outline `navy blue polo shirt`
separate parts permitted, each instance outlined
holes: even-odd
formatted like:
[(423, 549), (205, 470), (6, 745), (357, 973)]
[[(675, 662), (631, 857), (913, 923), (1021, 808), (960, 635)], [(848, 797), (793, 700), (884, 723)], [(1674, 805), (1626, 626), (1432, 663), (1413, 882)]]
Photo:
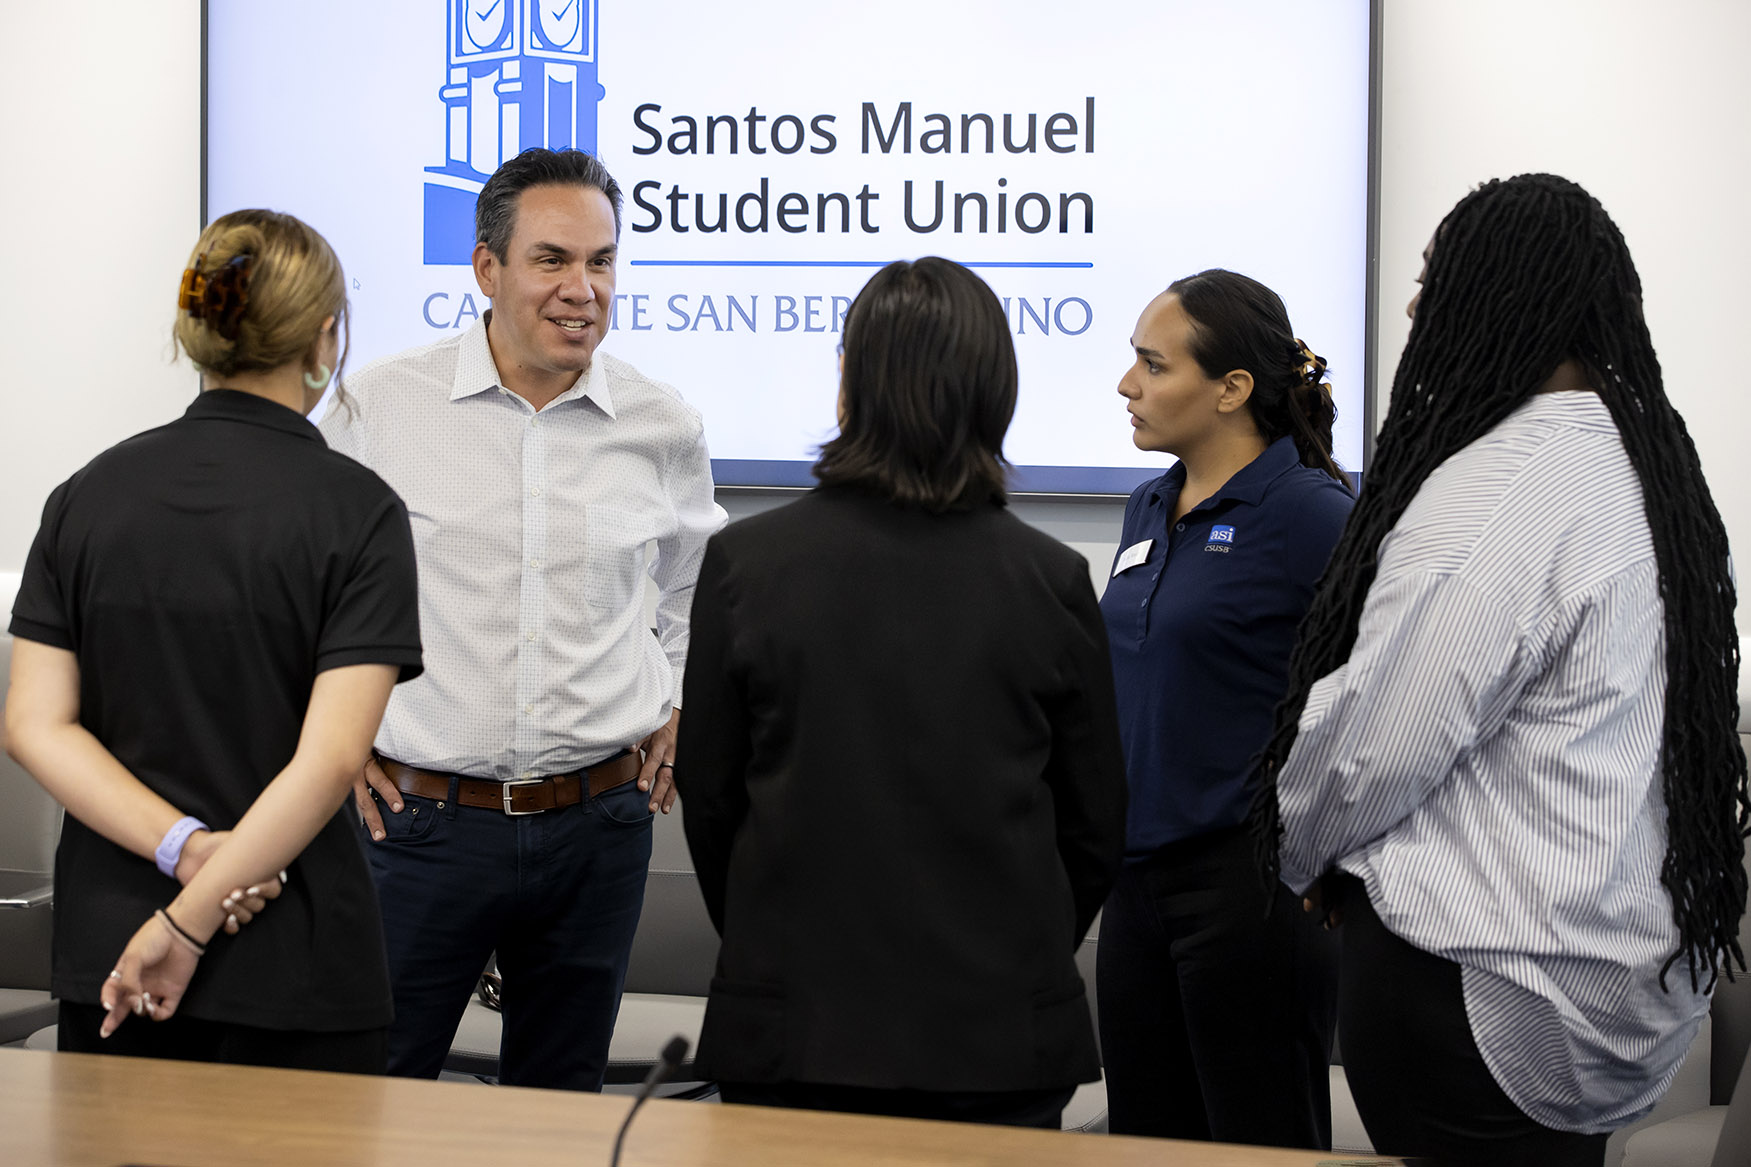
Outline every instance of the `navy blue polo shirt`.
[(1275, 708), (1287, 690), (1289, 661), (1298, 627), (1354, 502), (1347, 489), (1322, 471), (1301, 466), (1293, 439), (1284, 436), (1176, 523), (1169, 523), (1185, 480), (1183, 463), (1136, 489), (1128, 500), (1120, 546), (1101, 604), (1109, 635), (1130, 792), (1126, 853), (1129, 860), (1145, 858), (1171, 843), (1239, 824), (1247, 815), (1252, 761), (1270, 736)]

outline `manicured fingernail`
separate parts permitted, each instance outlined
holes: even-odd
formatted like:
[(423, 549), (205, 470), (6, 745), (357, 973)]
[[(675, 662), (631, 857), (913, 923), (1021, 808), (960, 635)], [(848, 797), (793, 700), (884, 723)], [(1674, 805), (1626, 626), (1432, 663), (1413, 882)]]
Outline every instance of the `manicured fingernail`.
[(648, 791), (650, 787), (649, 781), (641, 778), (638, 783), (638, 788), (642, 791)]
[(404, 808), (404, 804), (400, 802), (396, 802), (391, 805), (392, 812), (401, 813)]
[(238, 920), (235, 914), (228, 915), (228, 924), (234, 926), (238, 924)]
[(252, 898), (257, 898), (260, 894), (260, 889), (256, 886), (252, 886), (247, 889), (245, 894)]
[(386, 837), (383, 831), (379, 830), (379, 831), (374, 832), (374, 839), (381, 841)]
[(283, 869), (279, 872), (278, 877), (279, 881), (283, 884), (288, 881), (288, 872)]

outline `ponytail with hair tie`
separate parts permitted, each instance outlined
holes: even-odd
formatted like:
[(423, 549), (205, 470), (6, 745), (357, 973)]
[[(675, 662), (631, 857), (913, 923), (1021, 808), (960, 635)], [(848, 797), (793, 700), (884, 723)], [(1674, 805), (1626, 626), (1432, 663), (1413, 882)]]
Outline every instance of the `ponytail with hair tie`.
[(1324, 358), (1315, 354), (1302, 338), (1296, 337), (1294, 343), (1302, 360), (1299, 366), (1302, 384), (1310, 386), (1320, 383), (1328, 367)]
[(1246, 405), (1266, 442), (1292, 435), (1302, 465), (1319, 470), (1351, 490), (1351, 483), (1332, 457), (1332, 429), (1337, 410), (1328, 384), (1323, 381), (1328, 363), (1293, 334), (1286, 308), (1277, 293), (1249, 277), (1223, 269), (1211, 269), (1174, 281), (1169, 287), (1191, 323), (1190, 352), (1207, 377), (1219, 377), (1234, 369), (1246, 370), (1253, 376), (1254, 390)]
[(1324, 470), (1353, 494), (1354, 487), (1332, 458), (1331, 434), (1337, 411), (1330, 384), (1324, 380), (1328, 367), (1326, 360), (1312, 351), (1305, 341), (1297, 337), (1293, 341), (1294, 351), (1291, 357), (1299, 380), (1287, 390), (1286, 397), (1292, 433), (1303, 464)]

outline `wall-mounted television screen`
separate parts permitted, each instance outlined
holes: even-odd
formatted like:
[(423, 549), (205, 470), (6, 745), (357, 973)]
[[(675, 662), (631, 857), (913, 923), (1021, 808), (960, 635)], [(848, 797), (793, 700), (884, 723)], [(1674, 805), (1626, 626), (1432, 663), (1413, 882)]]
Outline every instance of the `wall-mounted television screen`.
[(937, 254), (974, 266), (1005, 304), (1021, 367), (1020, 401), (1006, 447), (1020, 491), (1120, 493), (1161, 470), (1163, 458), (1135, 450), (1116, 384), (1131, 359), (1128, 340), (1141, 308), (1174, 278), (1219, 265), (1257, 277), (1283, 295), (1298, 333), (1329, 362), (1339, 407), (1336, 456), (1348, 470), (1363, 469), (1372, 16), (1368, 0), (1125, 0), (1081, 5), (1054, 0), (895, 0), (876, 6), (766, 0), (660, 3), (638, 0), (311, 0), (295, 4), (207, 0), (205, 214), (263, 205), (306, 218), (336, 246), (351, 282), (351, 365), (467, 329), (486, 308), (469, 267), (474, 197), (499, 162), (534, 144), (597, 151), (626, 193), (613, 326), (604, 348), (674, 386), (702, 412), (720, 484), (807, 485), (815, 448), (835, 430), (836, 346), (850, 300), (874, 270), (892, 259)]

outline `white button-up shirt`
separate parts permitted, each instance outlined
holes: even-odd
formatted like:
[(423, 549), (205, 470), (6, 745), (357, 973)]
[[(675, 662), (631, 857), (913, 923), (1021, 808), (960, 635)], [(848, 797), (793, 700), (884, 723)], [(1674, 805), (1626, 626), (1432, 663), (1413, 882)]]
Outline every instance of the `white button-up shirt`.
[(1537, 395), (1432, 473), (1384, 542), (1349, 661), (1313, 686), (1278, 787), (1283, 812), (1282, 879), (1297, 892), (1334, 866), (1362, 877), (1382, 923), (1399, 938), (1460, 965), (1467, 1017), (1483, 1059), (1509, 1098), (1534, 1121), (1562, 1130), (1604, 1132), (1647, 1113), (1673, 1079), (1709, 1004), (1680, 961), (1660, 989), (1660, 967), (1679, 944), (1670, 896), (1659, 881), (1667, 835), (1660, 766), (1666, 674), (1663, 604), (1640, 484), (1605, 402), (1592, 392)]
[[(485, 317), (465, 333), (372, 363), (346, 382), (353, 405), (333, 407), (320, 425), (329, 445), (371, 467), (401, 495), (409, 512), (417, 553), (425, 674), (396, 688), (375, 743), (381, 754), (418, 767), (498, 780), (570, 771), (626, 749), (665, 723), (682, 690), (692, 595), (706, 540), (726, 519), (716, 503), (701, 418), (674, 390), (601, 351), (575, 385), (539, 411), (504, 387), (489, 350)], [(660, 589), (655, 634), (644, 621), (644, 580), (647, 570)]]

